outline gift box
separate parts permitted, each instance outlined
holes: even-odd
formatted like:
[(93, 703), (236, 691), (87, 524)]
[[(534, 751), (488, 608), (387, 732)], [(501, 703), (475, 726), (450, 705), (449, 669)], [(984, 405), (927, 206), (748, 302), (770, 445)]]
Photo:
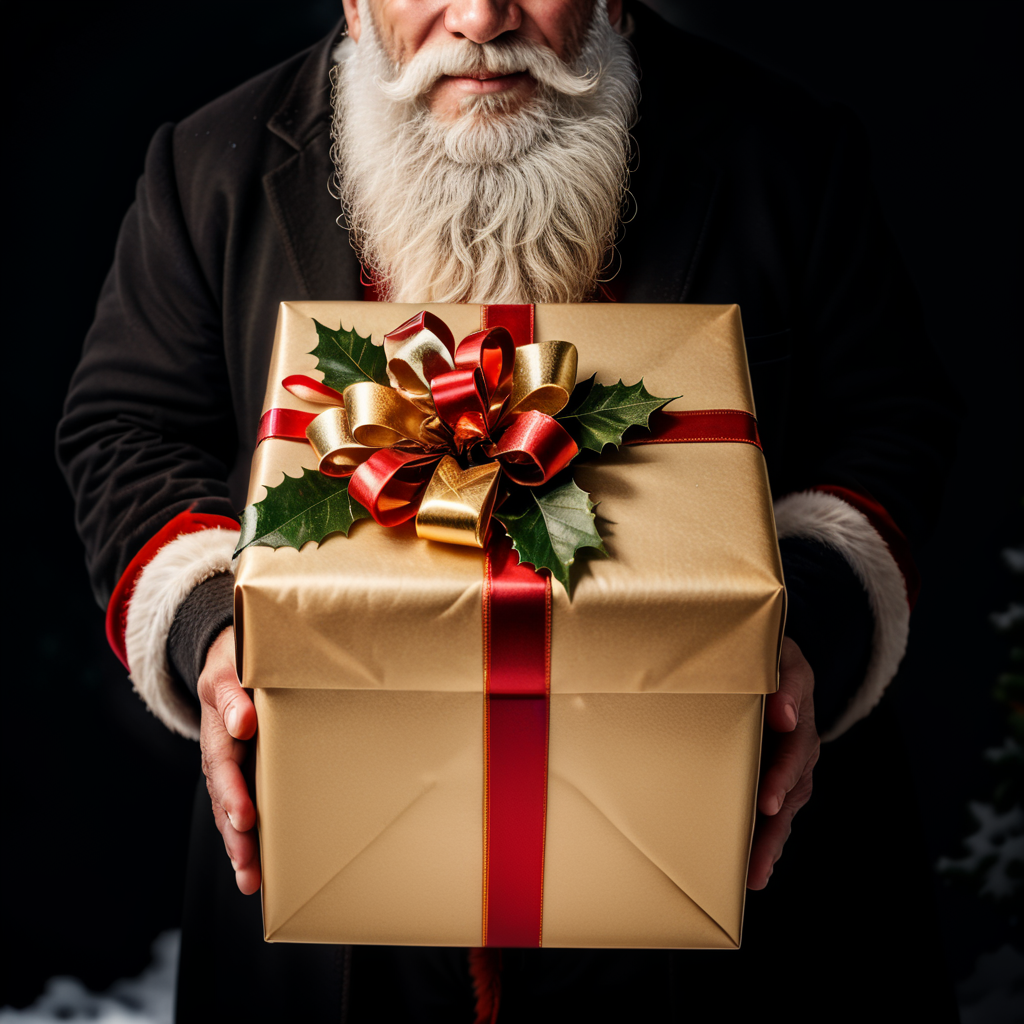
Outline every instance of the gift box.
[[(785, 595), (767, 474), (756, 436), (723, 437), (691, 431), (686, 438), (619, 448), (579, 464), (574, 478), (594, 501), (607, 556), (587, 551), (574, 567), (572, 595), (557, 581), (549, 586), (541, 695), (495, 695), (487, 678), (491, 659), (517, 659), (537, 638), (515, 639), (522, 623), (491, 607), (489, 560), (481, 550), (419, 538), (412, 522), (388, 529), (369, 519), (303, 548), (252, 546), (240, 553), (236, 574), (236, 631), (242, 683), (253, 690), (259, 723), (255, 776), (267, 941), (410, 945), (737, 948), (740, 942), (759, 763), (764, 696), (776, 689)], [(738, 307), (589, 304), (530, 307), (532, 340), (570, 340), (578, 349), (578, 379), (643, 381), (654, 395), (679, 395), (665, 409), (695, 415), (697, 425), (730, 415), (751, 421), (754, 411)], [(316, 321), (380, 341), (422, 307), (387, 303), (291, 302), (281, 306), (264, 409), (322, 412), (281, 384), (295, 374), (318, 379)], [(248, 501), (319, 463), (310, 445), (271, 436), (255, 452)], [(460, 339), (480, 329), (488, 308), (474, 305), (427, 305)], [(540, 707), (546, 734), (502, 734), (496, 706), (502, 715)], [(539, 801), (524, 809), (515, 800), (532, 785)]]

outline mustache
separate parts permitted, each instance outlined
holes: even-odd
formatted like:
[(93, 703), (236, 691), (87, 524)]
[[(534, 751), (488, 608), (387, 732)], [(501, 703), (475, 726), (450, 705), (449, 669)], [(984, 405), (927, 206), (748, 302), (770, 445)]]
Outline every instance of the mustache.
[(374, 81), (382, 93), (394, 102), (408, 103), (424, 97), (442, 76), (465, 77), (484, 72), (494, 75), (506, 75), (527, 72), (541, 85), (565, 96), (582, 97), (591, 94), (598, 88), (603, 72), (601, 66), (578, 70), (565, 63), (549, 48), (531, 40), (512, 37), (503, 40), (479, 44), (466, 39), (432, 47), (418, 54), (389, 82), (378, 76)]

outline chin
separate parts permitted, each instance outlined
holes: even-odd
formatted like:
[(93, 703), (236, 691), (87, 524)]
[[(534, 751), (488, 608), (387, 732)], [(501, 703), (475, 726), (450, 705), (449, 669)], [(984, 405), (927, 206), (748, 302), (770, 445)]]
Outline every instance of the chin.
[(500, 93), (468, 96), (460, 102), (457, 115), (445, 118), (435, 115), (427, 131), (434, 135), (449, 159), (459, 164), (492, 165), (515, 161), (533, 150), (544, 138), (550, 122), (543, 104), (538, 102), (534, 90), (527, 91), (516, 89)]

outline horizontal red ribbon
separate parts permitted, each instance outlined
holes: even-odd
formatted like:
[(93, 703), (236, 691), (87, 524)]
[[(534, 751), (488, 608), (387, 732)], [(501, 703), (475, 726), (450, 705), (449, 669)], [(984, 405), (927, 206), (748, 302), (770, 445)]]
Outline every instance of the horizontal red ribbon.
[(676, 412), (657, 411), (650, 416), (649, 431), (626, 437), (624, 444), (633, 445), (666, 443), (731, 442), (748, 443), (762, 449), (755, 417), (743, 410), (713, 409)]
[(267, 439), (284, 439), (306, 441), (306, 428), (318, 414), (283, 408), (271, 408), (264, 413), (260, 422), (257, 437), (257, 446)]

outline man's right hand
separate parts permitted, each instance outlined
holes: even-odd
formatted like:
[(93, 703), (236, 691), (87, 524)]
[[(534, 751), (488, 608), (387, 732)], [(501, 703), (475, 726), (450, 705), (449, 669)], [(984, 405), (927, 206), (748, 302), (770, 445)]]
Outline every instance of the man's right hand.
[(241, 767), (247, 755), (248, 742), (256, 734), (257, 720), (254, 705), (241, 685), (236, 671), (234, 629), (229, 627), (221, 632), (208, 651), (204, 667), (198, 682), (198, 694), (201, 704), (200, 742), (202, 754), (202, 765), (211, 799), (214, 817), (236, 876), (236, 882), (243, 895), (258, 892), (261, 881), (255, 810)]

